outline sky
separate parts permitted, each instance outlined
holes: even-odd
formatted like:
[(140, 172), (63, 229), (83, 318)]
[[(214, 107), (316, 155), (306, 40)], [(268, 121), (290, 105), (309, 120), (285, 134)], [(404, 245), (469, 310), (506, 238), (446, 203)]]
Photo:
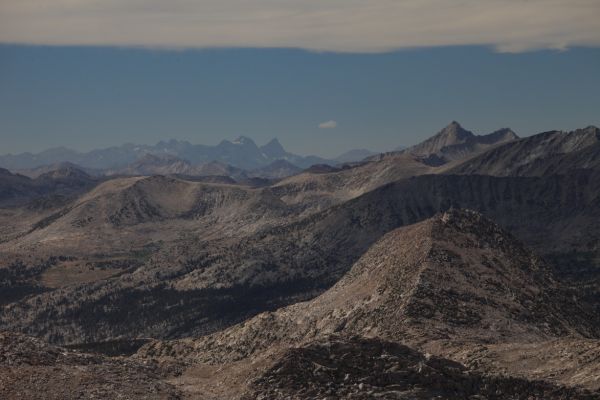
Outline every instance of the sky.
[(568, 130), (600, 123), (600, 0), (492, 0), (314, 1), (236, 0), (206, 1), (175, 0), (168, 2), (149, 0), (0, 0), (0, 153), (35, 152), (61, 145), (82, 151), (130, 142), (149, 144), (172, 138), (210, 145), (245, 134), (261, 145), (276, 136), (289, 151), (330, 157), (356, 147), (380, 151), (415, 143), (434, 134), (454, 119), (477, 134), (509, 126), (522, 136), (553, 129)]

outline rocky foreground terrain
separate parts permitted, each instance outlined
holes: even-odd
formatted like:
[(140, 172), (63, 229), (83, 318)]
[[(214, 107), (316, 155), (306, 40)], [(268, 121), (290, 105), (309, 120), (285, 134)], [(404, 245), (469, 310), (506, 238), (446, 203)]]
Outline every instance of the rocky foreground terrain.
[(510, 377), (479, 374), (453, 361), (421, 353), (400, 344), (373, 339), (357, 338), (344, 339), (330, 338), (326, 340), (289, 350), (265, 373), (252, 382), (252, 388), (242, 397), (248, 399), (321, 398), (380, 399), (593, 399), (593, 395), (584, 391), (555, 386), (543, 381), (534, 381)]
[[(44, 167), (30, 177), (0, 170), (0, 398), (178, 398), (203, 399), (260, 398), (591, 399), (600, 397), (600, 200), (599, 129), (591, 127), (571, 132), (548, 132), (520, 139), (508, 128), (480, 137), (453, 123), (418, 146), (340, 166), (317, 165), (302, 171), (294, 170), (275, 142), (262, 149), (274, 163), (259, 162), (260, 174), (272, 174), (272, 180), (216, 162), (200, 168), (212, 168), (210, 177), (188, 174), (199, 167), (178, 159), (148, 155), (111, 176), (101, 176), (68, 163)], [(236, 143), (223, 144), (224, 154), (240, 150)]]
[(64, 399), (95, 398), (99, 399), (114, 398), (177, 399), (181, 397), (179, 391), (164, 380), (167, 369), (162, 369), (153, 364), (141, 363), (121, 358), (110, 358), (99, 355), (85, 354), (67, 349), (51, 346), (44, 342), (34, 338), (7, 332), (0, 332), (0, 397), (4, 399)]

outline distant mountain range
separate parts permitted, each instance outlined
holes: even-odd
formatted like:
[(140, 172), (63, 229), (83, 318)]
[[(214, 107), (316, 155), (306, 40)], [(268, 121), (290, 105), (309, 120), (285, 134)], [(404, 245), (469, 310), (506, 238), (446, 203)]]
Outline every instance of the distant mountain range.
[[(66, 163), (76, 166), (90, 175), (151, 175), (155, 174), (174, 175), (182, 175), (191, 177), (208, 176), (227, 176), (237, 180), (251, 178), (279, 179), (295, 174), (314, 165), (331, 166), (350, 164), (383, 157), (367, 149), (357, 149), (351, 150), (331, 159), (308, 155), (303, 156), (287, 152), (276, 138), (259, 147), (251, 138), (241, 136), (232, 141), (224, 140), (214, 146), (195, 144), (185, 141), (172, 140), (159, 142), (155, 145), (145, 145), (127, 144), (84, 152), (79, 152), (63, 147), (54, 148), (38, 153), (28, 153), (0, 155), (0, 167), (34, 178), (42, 174), (59, 168)], [(513, 140), (518, 137), (509, 129), (503, 129), (485, 136), (477, 136), (461, 127), (457, 122), (453, 122), (435, 136), (410, 148), (400, 146), (385, 156), (401, 153), (408, 153), (416, 155), (425, 160), (428, 165), (436, 166), (454, 160), (462, 159), (498, 144)]]
[(458, 123), (454, 121), (434, 136), (414, 146), (407, 148), (401, 146), (392, 152), (379, 154), (366, 149), (356, 149), (346, 152), (335, 158), (327, 159), (315, 156), (303, 156), (287, 152), (276, 138), (259, 147), (251, 138), (241, 136), (232, 141), (224, 140), (214, 146), (195, 144), (176, 140), (162, 141), (154, 145), (141, 145), (129, 144), (84, 152), (79, 152), (63, 147), (54, 148), (38, 153), (9, 154), (0, 156), (0, 167), (34, 178), (41, 174), (58, 168), (65, 163), (73, 165), (91, 175), (150, 175), (154, 174), (196, 176), (228, 176), (236, 180), (252, 177), (257, 178), (278, 179), (293, 175), (314, 165), (328, 165), (333, 166), (361, 162), (404, 153), (416, 156), (428, 165), (437, 166), (453, 161), (465, 159), (497, 145), (515, 140), (519, 137), (507, 127), (487, 135), (479, 136), (465, 129)]
[(194, 164), (171, 155), (165, 154), (146, 154), (141, 158), (123, 168), (104, 171), (104, 175), (110, 176), (119, 175), (128, 175), (133, 176), (140, 175), (144, 176), (153, 175), (175, 175), (191, 177), (203, 177), (216, 176), (229, 177), (238, 182), (253, 178), (278, 179), (287, 177), (301, 172), (303, 169), (284, 159), (278, 159), (265, 166), (258, 168), (249, 170), (245, 170), (220, 161), (212, 161), (201, 164)]
[[(257, 187), (295, 175), (295, 179), (283, 181), (278, 189), (306, 194), (315, 192), (320, 202), (325, 193), (336, 193), (332, 199), (336, 202), (347, 196), (353, 197), (389, 182), (415, 175), (446, 171), (458, 174), (480, 174), (500, 176), (537, 176), (570, 171), (577, 168), (596, 169), (600, 162), (600, 129), (589, 127), (571, 132), (550, 131), (520, 139), (510, 128), (504, 128), (485, 135), (476, 135), (465, 129), (457, 122), (453, 121), (432, 137), (411, 147), (376, 155), (365, 149), (352, 150), (334, 159), (327, 160), (311, 156), (303, 157), (287, 152), (275, 138), (260, 148), (249, 138), (241, 137), (233, 141), (222, 141), (218, 146), (202, 146), (179, 141), (160, 142), (154, 146), (139, 146), (127, 145), (84, 153), (55, 149), (34, 155), (27, 153), (16, 156), (0, 156), (0, 165), (12, 165), (11, 172), (34, 179), (51, 172), (73, 174), (75, 169), (89, 177), (103, 178), (122, 176), (141, 176), (162, 175), (207, 182), (242, 183)], [(34, 165), (47, 163), (36, 167), (19, 169), (14, 166)], [(6, 191), (4, 198), (13, 198), (16, 194), (12, 187), (10, 196)], [(98, 168), (107, 165), (117, 165), (109, 168)]]
[[(162, 164), (169, 159), (178, 159), (182, 162), (194, 166), (209, 163), (215, 161), (245, 170), (253, 170), (263, 168), (277, 160), (284, 160), (302, 169), (312, 165), (325, 163), (334, 164), (357, 161), (375, 153), (362, 149), (349, 151), (333, 159), (326, 159), (315, 156), (302, 156), (287, 152), (276, 138), (262, 146), (258, 146), (252, 139), (242, 136), (232, 141), (224, 140), (215, 146), (192, 144), (186, 141), (171, 140), (159, 142), (155, 145), (146, 145), (126, 144), (119, 146), (93, 150), (88, 152), (79, 152), (63, 147), (54, 148), (38, 153), (23, 153), (15, 155), (9, 154), (0, 156), (0, 167), (15, 171), (32, 169), (64, 162), (68, 162), (76, 164), (83, 168), (101, 170), (115, 170), (124, 169), (148, 155), (160, 156)], [(189, 168), (181, 165), (170, 167), (170, 169)]]

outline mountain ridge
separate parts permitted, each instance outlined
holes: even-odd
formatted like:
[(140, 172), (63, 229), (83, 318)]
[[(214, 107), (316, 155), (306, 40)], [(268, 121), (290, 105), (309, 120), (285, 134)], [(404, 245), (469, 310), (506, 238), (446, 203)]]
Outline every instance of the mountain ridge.
[(564, 173), (577, 169), (600, 169), (600, 129), (594, 126), (572, 131), (550, 131), (541, 133), (504, 144), (463, 163), (449, 170), (454, 173), (481, 174), (503, 176), (515, 175), (520, 176), (539, 176), (560, 173)]
[[(560, 336), (600, 337), (600, 329), (591, 309), (584, 311), (566, 293), (561, 295), (548, 267), (511, 235), (478, 213), (466, 210), (452, 209), (424, 221), (388, 232), (364, 253), (348, 272), (329, 290), (307, 303), (298, 303), (272, 313), (263, 313), (243, 323), (206, 337), (182, 341), (183, 354), (190, 351), (207, 362), (214, 355), (218, 362), (247, 357), (270, 346), (279, 340), (289, 344), (298, 344), (323, 334), (344, 334), (376, 337), (398, 341), (462, 340), (484, 342), (502, 340), (532, 341)], [(146, 345), (140, 352), (155, 355), (155, 343)], [(567, 312), (564, 307), (571, 307), (579, 312)], [(170, 352), (177, 342), (167, 345)]]
[[(174, 156), (192, 164), (199, 164), (214, 161), (218, 161), (230, 164), (235, 167), (249, 170), (261, 168), (279, 159), (285, 160), (302, 168), (306, 168), (313, 164), (326, 163), (336, 163), (335, 159), (331, 160), (312, 155), (302, 156), (287, 152), (276, 137), (260, 147), (250, 138), (241, 136), (231, 141), (226, 139), (213, 146), (198, 144), (173, 139), (160, 141), (154, 145), (138, 145), (130, 143), (99, 149), (95, 149), (85, 152), (80, 152), (63, 147), (52, 148), (35, 154), (28, 152), (16, 154), (8, 154), (0, 155), (0, 166), (12, 170), (31, 170), (64, 162), (69, 162), (78, 165), (82, 168), (99, 170), (124, 168), (147, 154), (156, 155), (169, 155)], [(345, 159), (351, 161), (360, 161), (354, 157), (360, 157), (363, 153), (351, 157), (352, 151), (345, 154)]]
[(465, 129), (457, 121), (452, 121), (449, 125), (444, 128), (435, 135), (416, 145), (402, 151), (426, 158), (434, 156), (446, 162), (466, 157), (466, 155), (484, 151), (491, 147), (517, 139), (519, 137), (509, 128), (503, 128), (489, 134), (478, 136)]
[[(316, 363), (313, 374), (318, 376), (324, 371), (344, 370), (338, 382), (369, 382), (369, 390), (383, 390), (390, 381), (375, 381), (366, 377), (386, 375), (383, 370), (376, 374), (358, 371), (365, 363), (356, 357), (379, 360), (379, 356), (350, 343), (369, 341), (378, 349), (385, 343), (408, 346), (411, 350), (423, 352), (427, 360), (445, 356), (457, 362), (456, 349), (461, 349), (472, 358), (479, 354), (479, 363), (490, 363), (498, 360), (485, 358), (480, 349), (495, 343), (497, 350), (543, 343), (565, 346), (577, 345), (589, 348), (590, 354), (600, 354), (598, 318), (591, 309), (582, 304), (556, 282), (542, 261), (508, 233), (477, 213), (453, 209), (425, 221), (391, 231), (370, 247), (346, 274), (331, 288), (312, 300), (291, 305), (272, 312), (266, 312), (219, 332), (203, 337), (150, 342), (142, 346), (135, 355), (135, 359), (183, 360), (187, 362), (213, 365), (216, 370), (227, 370), (234, 365), (239, 365), (250, 388), (277, 398), (286, 398), (272, 387), (286, 388), (286, 394), (299, 393), (300, 398), (310, 398), (310, 393), (296, 391), (313, 381), (302, 372), (312, 370), (310, 361), (302, 367), (288, 358), (293, 354), (303, 354)], [(569, 386), (569, 376), (554, 378), (550, 367), (542, 376), (547, 383)], [(510, 371), (510, 376), (531, 379), (531, 372), (526, 363)], [(500, 368), (489, 365), (488, 376), (507, 376)], [(594, 371), (593, 361), (582, 354), (579, 362)], [(581, 382), (589, 388), (597, 385), (591, 374)], [(356, 390), (337, 382), (336, 393)], [(298, 385), (282, 387), (280, 379), (293, 379)], [(321, 347), (326, 351), (322, 358), (311, 351)], [(377, 369), (381, 362), (375, 362), (368, 370)], [(544, 399), (553, 397), (548, 393), (535, 398)], [(332, 349), (340, 345), (344, 350), (338, 353)], [(254, 378), (260, 369), (267, 370)], [(553, 362), (558, 356), (548, 355)], [(533, 387), (531, 380), (524, 387)], [(394, 352), (387, 350), (387, 358)], [(320, 387), (315, 381), (311, 387)]]

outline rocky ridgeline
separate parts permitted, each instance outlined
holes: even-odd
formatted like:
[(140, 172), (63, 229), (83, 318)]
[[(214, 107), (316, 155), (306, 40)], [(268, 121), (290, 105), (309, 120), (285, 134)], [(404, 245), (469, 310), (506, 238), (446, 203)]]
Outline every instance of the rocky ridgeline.
[(451, 210), (426, 221), (390, 232), (368, 250), (345, 276), (333, 287), (310, 302), (300, 303), (257, 316), (223, 331), (196, 339), (151, 342), (140, 349), (139, 355), (150, 357), (187, 357), (205, 362), (216, 363), (238, 360), (278, 348), (305, 343), (331, 333), (377, 337), (392, 341), (410, 341), (417, 344), (433, 340), (482, 342), (533, 341), (562, 336), (599, 337), (597, 316), (558, 286), (541, 260), (523, 247), (515, 238), (479, 214), (471, 211)]
[(600, 169), (600, 129), (594, 126), (587, 127), (569, 132), (559, 131), (548, 131), (502, 145), (475, 157), (451, 169), (452, 173), (471, 174), (479, 174), (499, 176), (548, 176), (554, 174), (563, 174), (581, 169), (596, 170)]

